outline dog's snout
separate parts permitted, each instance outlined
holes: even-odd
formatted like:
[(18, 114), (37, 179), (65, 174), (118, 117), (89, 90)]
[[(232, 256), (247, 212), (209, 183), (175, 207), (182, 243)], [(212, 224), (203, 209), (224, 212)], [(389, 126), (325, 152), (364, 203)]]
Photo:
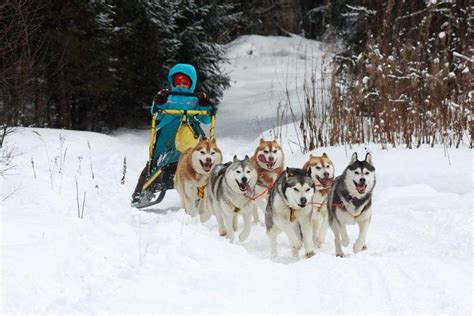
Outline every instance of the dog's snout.
[(324, 176), (325, 178), (329, 178), (329, 173), (328, 172), (324, 172)]
[(211, 163), (212, 161), (213, 160), (209, 157), (207, 157), (205, 161), (207, 162), (205, 163)]
[(366, 180), (365, 178), (362, 178), (359, 180), (361, 184), (365, 184)]
[(243, 183), (246, 183), (248, 179), (246, 177), (242, 177), (241, 180)]
[(273, 162), (274, 161), (274, 157), (273, 156), (269, 156), (268, 160), (269, 162)]
[(304, 197), (303, 196), (300, 200), (300, 204), (305, 205), (306, 205), (307, 201), (308, 200)]

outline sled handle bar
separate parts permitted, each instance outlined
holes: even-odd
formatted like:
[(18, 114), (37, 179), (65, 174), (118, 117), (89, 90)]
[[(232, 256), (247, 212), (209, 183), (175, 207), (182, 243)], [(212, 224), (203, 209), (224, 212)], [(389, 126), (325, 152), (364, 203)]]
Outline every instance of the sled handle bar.
[(185, 110), (165, 109), (158, 109), (156, 112), (155, 116), (159, 114), (163, 114), (181, 116), (187, 115), (196, 116), (213, 116), (214, 114), (212, 110)]

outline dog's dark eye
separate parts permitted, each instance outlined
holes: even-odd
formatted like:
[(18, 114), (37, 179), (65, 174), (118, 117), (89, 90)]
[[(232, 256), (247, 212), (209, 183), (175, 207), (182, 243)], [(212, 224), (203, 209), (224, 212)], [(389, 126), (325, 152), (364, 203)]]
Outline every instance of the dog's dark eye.
[(330, 165), (326, 165), (326, 168), (330, 168)]
[(277, 152), (277, 150), (273, 150), (273, 153), (276, 154)]
[(309, 188), (304, 191), (307, 192), (308, 192), (312, 189)]
[(353, 172), (357, 175), (360, 175), (360, 172), (358, 171)]
[(247, 170), (246, 173), (249, 174), (252, 172), (249, 170)]
[(268, 150), (264, 150), (264, 153), (267, 154), (270, 152)]
[(240, 174), (242, 172), (239, 170), (237, 170), (236, 173)]
[(211, 152), (211, 155), (215, 155), (215, 152)]
[(200, 153), (204, 155), (205, 154), (207, 154), (203, 151), (200, 151)]
[(318, 170), (319, 170), (323, 169), (319, 166), (316, 166), (317, 171)]
[(368, 175), (369, 175), (369, 172), (366, 172), (363, 174)]
[(294, 188), (294, 191), (298, 192), (300, 191), (296, 188)]

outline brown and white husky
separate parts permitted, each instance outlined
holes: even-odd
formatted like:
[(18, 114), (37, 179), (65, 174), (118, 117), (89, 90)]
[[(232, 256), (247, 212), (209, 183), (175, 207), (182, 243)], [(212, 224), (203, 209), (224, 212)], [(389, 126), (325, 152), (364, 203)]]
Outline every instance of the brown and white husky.
[(320, 248), (325, 240), (328, 227), (328, 212), (327, 203), (332, 184), (334, 180), (334, 176), (335, 172), (333, 163), (329, 158), (325, 152), (320, 156), (315, 156), (311, 155), (308, 161), (304, 165), (302, 169), (309, 172), (315, 184), (315, 192), (313, 198), (313, 214), (312, 218), (313, 232), (313, 241), (316, 247)]
[(182, 206), (188, 215), (195, 216), (196, 212), (196, 201), (201, 200), (203, 196), (204, 189), (208, 182), (210, 173), (213, 167), (222, 162), (222, 153), (216, 143), (215, 139), (210, 140), (206, 138), (202, 138), (195, 147), (188, 149), (182, 153), (178, 162), (175, 178), (175, 188), (178, 192), (182, 202)]
[(267, 202), (269, 189), (270, 190), (279, 174), (284, 170), (284, 154), (281, 147), (277, 141), (266, 141), (262, 138), (253, 155), (250, 160), (252, 165), (256, 168), (258, 175), (258, 179), (255, 191), (255, 206), (253, 212), (253, 218), (254, 222), (259, 222), (258, 208), (265, 210)]

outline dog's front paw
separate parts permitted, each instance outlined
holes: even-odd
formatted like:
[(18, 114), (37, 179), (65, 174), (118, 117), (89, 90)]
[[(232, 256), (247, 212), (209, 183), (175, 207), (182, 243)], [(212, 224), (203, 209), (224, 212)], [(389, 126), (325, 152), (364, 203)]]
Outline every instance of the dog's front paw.
[(302, 241), (300, 240), (298, 240), (294, 242), (293, 247), (293, 248), (298, 249), (298, 250), (302, 248)]
[(305, 253), (306, 258), (309, 258), (314, 256), (315, 254), (315, 252), (314, 251), (310, 251), (310, 252)]
[(219, 231), (219, 235), (222, 236), (226, 236), (226, 231)]
[(344, 258), (345, 256), (346, 255), (342, 252), (338, 253), (337, 251), (336, 253), (336, 257), (339, 257)]
[(360, 241), (356, 241), (353, 247), (353, 252), (356, 253), (357, 253), (363, 250), (366, 250), (367, 248), (364, 244), (364, 243)]

